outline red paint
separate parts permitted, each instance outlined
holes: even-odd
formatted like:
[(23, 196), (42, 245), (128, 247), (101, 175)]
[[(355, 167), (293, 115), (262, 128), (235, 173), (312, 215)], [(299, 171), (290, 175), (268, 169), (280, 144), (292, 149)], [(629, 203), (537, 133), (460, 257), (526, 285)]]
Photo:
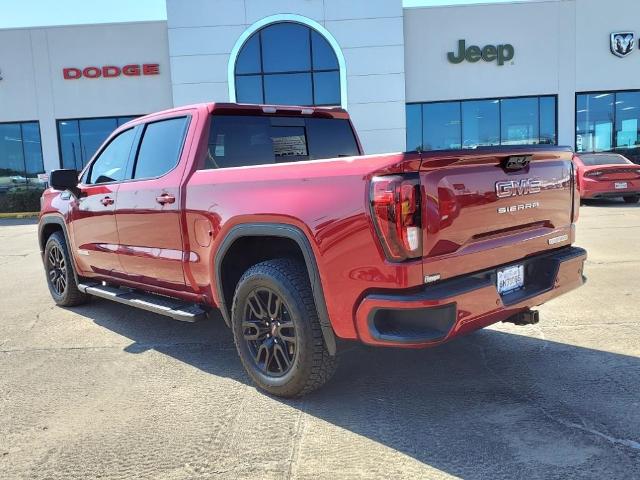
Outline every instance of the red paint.
[(74, 67), (67, 67), (63, 68), (63, 78), (67, 80), (72, 80), (79, 79), (83, 77), (92, 79), (97, 78), (115, 78), (120, 76), (137, 77), (142, 75), (147, 76), (160, 74), (159, 64), (155, 63), (149, 64), (130, 64), (126, 65), (121, 68), (113, 65), (108, 65), (100, 67), (94, 66), (89, 66), (82, 69)]
[(82, 70), (81, 70), (77, 68), (69, 67), (63, 69), (63, 78), (66, 79), (77, 79), (81, 77), (82, 75)]
[[(578, 154), (573, 157), (577, 172), (577, 181), (581, 199), (591, 199), (601, 196), (605, 197), (609, 196), (640, 195), (640, 165), (635, 164), (621, 155), (620, 158), (626, 162), (624, 164), (600, 165), (585, 165)], [(627, 183), (627, 188), (623, 189), (615, 189), (615, 183), (623, 182)]]
[(122, 70), (123, 75), (128, 76), (140, 76), (140, 66), (138, 65), (125, 65)]
[(115, 66), (106, 66), (102, 67), (102, 76), (106, 78), (110, 78), (119, 76), (121, 74), (121, 70), (119, 67)]
[(142, 71), (143, 75), (155, 75), (159, 74), (159, 65), (157, 64), (143, 64), (143, 66)]
[[(534, 151), (532, 164), (523, 171), (505, 173), (498, 164), (508, 153), (503, 150), (392, 154), (210, 170), (197, 170), (206, 152), (211, 115), (223, 113), (266, 115), (258, 106), (226, 104), (206, 104), (160, 112), (128, 122), (127, 126), (178, 116), (192, 116), (178, 167), (159, 179), (123, 182), (112, 186), (79, 186), (88, 199), (64, 201), (53, 189), (45, 191), (42, 215), (63, 214), (71, 234), (71, 248), (82, 275), (213, 305), (219, 304), (213, 269), (216, 252), (233, 226), (251, 222), (288, 224), (299, 228), (306, 236), (316, 259), (331, 323), (337, 336), (380, 345), (387, 344), (372, 338), (364, 319), (371, 308), (385, 306), (370, 300), (373, 291), (409, 295), (424, 287), (424, 275), (439, 274), (442, 279), (460, 276), (570, 245), (575, 237), (571, 214), (572, 191), (570, 178), (571, 152), (555, 149)], [(372, 177), (410, 172), (419, 179), (423, 256), (399, 263), (387, 260), (370, 214), (369, 199)], [(538, 305), (582, 284), (582, 257), (562, 264), (553, 289), (510, 307), (502, 305), (494, 285), (453, 299), (458, 302), (457, 321), (448, 339), (503, 319), (518, 310)], [(524, 197), (496, 198), (495, 181), (531, 177), (544, 180), (540, 194), (536, 194), (544, 208), (503, 215), (497, 214), (497, 208), (519, 202)], [(313, 115), (332, 118), (349, 118), (343, 110), (316, 108)], [(116, 205), (107, 207), (86, 200), (95, 196), (98, 201), (107, 194), (116, 198)], [(300, 107), (278, 107), (278, 114), (300, 115)], [(155, 199), (165, 194), (174, 195), (176, 202), (160, 204)], [(551, 246), (548, 240), (567, 234), (568, 240)], [(85, 258), (77, 252), (84, 248), (100, 252)], [(449, 301), (450, 297), (433, 301), (434, 306)], [(405, 300), (397, 308), (412, 307)], [(409, 348), (429, 344), (407, 344)]]

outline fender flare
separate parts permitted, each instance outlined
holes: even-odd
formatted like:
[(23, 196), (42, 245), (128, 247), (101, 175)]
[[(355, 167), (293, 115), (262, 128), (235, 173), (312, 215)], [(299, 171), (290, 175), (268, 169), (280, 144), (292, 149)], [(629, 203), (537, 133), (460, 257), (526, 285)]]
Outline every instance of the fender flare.
[(81, 282), (78, 276), (78, 270), (72, 248), (72, 244), (70, 240), (66, 224), (64, 220), (61, 216), (54, 214), (49, 214), (41, 217), (38, 224), (38, 242), (40, 249), (41, 256), (44, 262), (44, 251), (45, 243), (42, 238), (44, 226), (52, 224), (55, 224), (60, 226), (66, 241), (68, 252), (72, 262), (73, 272), (75, 279), (77, 285)]
[(221, 243), (214, 258), (215, 286), (219, 301), (219, 308), (227, 325), (231, 325), (230, 311), (225, 299), (222, 278), (222, 263), (226, 254), (235, 241), (243, 237), (255, 237), (266, 236), (286, 238), (295, 241), (300, 248), (306, 265), (322, 332), (329, 354), (333, 356), (336, 354), (336, 338), (330, 322), (318, 268), (314, 253), (308, 238), (299, 227), (281, 223), (244, 223), (232, 227)]

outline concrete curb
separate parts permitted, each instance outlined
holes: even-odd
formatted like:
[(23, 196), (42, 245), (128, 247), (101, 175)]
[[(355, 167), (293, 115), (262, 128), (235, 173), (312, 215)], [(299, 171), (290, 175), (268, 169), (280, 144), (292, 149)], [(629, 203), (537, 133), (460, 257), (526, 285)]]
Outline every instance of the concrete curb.
[(20, 219), (37, 218), (39, 214), (39, 212), (17, 212), (15, 213), (0, 213), (0, 219)]

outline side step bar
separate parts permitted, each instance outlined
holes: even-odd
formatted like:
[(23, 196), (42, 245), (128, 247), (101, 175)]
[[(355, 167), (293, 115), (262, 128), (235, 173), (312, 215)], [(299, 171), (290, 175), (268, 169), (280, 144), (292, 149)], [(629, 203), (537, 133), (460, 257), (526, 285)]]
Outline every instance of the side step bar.
[(177, 320), (189, 322), (195, 322), (206, 318), (206, 313), (200, 306), (171, 298), (137, 291), (129, 289), (107, 286), (100, 283), (93, 282), (91, 283), (79, 284), (78, 288), (81, 292), (127, 305), (170, 317)]

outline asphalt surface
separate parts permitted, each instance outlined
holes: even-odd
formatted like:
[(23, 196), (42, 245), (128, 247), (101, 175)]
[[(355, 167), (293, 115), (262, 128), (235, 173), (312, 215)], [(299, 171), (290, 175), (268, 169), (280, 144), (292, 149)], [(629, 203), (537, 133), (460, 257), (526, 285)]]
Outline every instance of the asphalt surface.
[(539, 478), (640, 478), (640, 254), (640, 207), (609, 201), (582, 207), (577, 243), (588, 249), (587, 285), (542, 307), (540, 325), (523, 327), (500, 324), (433, 350), (410, 351), (356, 347), (344, 353), (336, 377), (323, 389), (301, 400), (285, 401), (265, 395), (253, 388), (237, 357), (229, 331), (219, 322), (185, 324), (101, 300), (73, 309), (56, 308), (49, 297), (37, 249), (35, 224), (29, 221), (0, 221), (0, 479), (54, 479), (329, 478), (486, 478), (490, 479)]

